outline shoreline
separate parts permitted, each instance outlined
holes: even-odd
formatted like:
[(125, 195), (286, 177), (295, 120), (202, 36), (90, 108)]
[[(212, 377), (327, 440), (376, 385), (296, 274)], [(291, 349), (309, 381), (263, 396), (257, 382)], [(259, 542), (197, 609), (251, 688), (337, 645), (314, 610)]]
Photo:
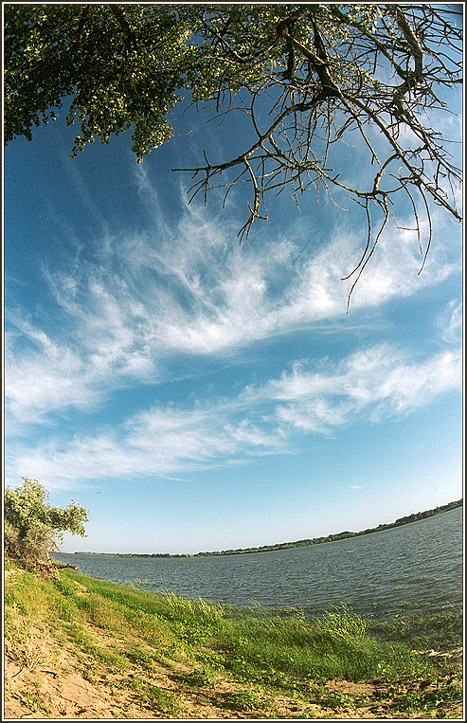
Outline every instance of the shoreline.
[(32, 718), (135, 719), (235, 719), (372, 718), (462, 718), (462, 616), (460, 610), (395, 617), (384, 621), (369, 621), (342, 605), (316, 620), (306, 621), (297, 610), (254, 611), (171, 595), (151, 593), (85, 575), (68, 568), (60, 569), (60, 579), (52, 580), (8, 562), (6, 567), (5, 590), (5, 689), (4, 704), (6, 719)]
[(399, 518), (391, 523), (381, 524), (374, 528), (369, 528), (358, 532), (346, 531), (322, 537), (313, 538), (256, 547), (241, 548), (218, 551), (206, 551), (195, 553), (118, 553), (85, 551), (79, 552), (59, 552), (63, 555), (78, 555), (101, 556), (147, 558), (191, 558), (236, 555), (278, 551), (328, 543), (359, 536), (371, 534), (413, 523), (463, 506), (463, 498), (429, 510), (415, 513)]

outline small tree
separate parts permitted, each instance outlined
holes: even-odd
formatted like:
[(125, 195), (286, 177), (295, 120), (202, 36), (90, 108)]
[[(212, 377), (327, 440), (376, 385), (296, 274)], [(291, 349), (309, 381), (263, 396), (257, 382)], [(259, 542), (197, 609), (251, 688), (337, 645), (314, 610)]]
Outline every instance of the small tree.
[(48, 494), (42, 485), (35, 479), (23, 478), (23, 483), (14, 489), (6, 488), (4, 496), (5, 557), (18, 560), (22, 564), (37, 567), (51, 567), (50, 551), (58, 549), (58, 543), (62, 541), (64, 530), (82, 537), (86, 536), (84, 522), (88, 521), (87, 510), (73, 501), (65, 508), (51, 506), (47, 501)]

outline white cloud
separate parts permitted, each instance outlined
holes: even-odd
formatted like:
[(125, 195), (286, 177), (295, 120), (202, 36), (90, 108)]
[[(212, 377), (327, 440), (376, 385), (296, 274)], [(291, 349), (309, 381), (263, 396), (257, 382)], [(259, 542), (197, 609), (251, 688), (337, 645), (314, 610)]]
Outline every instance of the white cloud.
[[(54, 343), (45, 333), (36, 331), (32, 326), (22, 324), (23, 335), (35, 344), (33, 350), (26, 353), (6, 353), (5, 376), (7, 407), (10, 421), (23, 424), (44, 422), (49, 412), (69, 406), (80, 407), (91, 407), (100, 395), (98, 390), (92, 388), (81, 357), (70, 348)], [(7, 348), (11, 348), (15, 344), (10, 334), (6, 334)]]
[[(14, 330), (8, 350), (6, 400), (10, 421), (44, 421), (49, 413), (75, 406), (94, 406), (113, 390), (132, 384), (160, 382), (172, 357), (182, 354), (217, 356), (231, 354), (256, 341), (346, 318), (346, 299), (352, 281), (340, 281), (359, 257), (359, 245), (356, 234), (336, 229), (329, 239), (267, 239), (239, 246), (234, 242), (236, 224), (220, 216), (218, 221), (197, 205), (186, 206), (178, 223), (172, 227), (163, 218), (154, 192), (143, 175), (141, 179), (142, 189), (149, 194), (153, 210), (152, 232), (118, 238), (106, 237), (97, 252), (98, 262), (77, 256), (69, 268), (45, 273), (54, 305), (36, 321), (25, 322), (18, 313), (10, 319)], [(376, 308), (392, 299), (408, 296), (442, 281), (457, 267), (442, 257), (443, 245), (434, 246), (428, 267), (418, 276), (420, 261), (415, 234), (392, 228), (382, 238), (371, 265), (357, 286), (350, 311), (356, 320), (361, 310)]]
[(449, 302), (439, 316), (436, 322), (440, 332), (440, 337), (443, 344), (458, 346), (462, 342), (463, 316), (462, 303), (454, 299)]
[(307, 371), (303, 363), (295, 364), (291, 373), (284, 373), (280, 379), (272, 380), (260, 387), (246, 389), (244, 395), (250, 404), (267, 400), (279, 402), (276, 412), (277, 419), (304, 432), (330, 432), (336, 428), (351, 423), (354, 419), (376, 421), (395, 415), (399, 415), (429, 404), (439, 395), (459, 388), (461, 383), (461, 352), (445, 351), (423, 362), (409, 361), (403, 353), (387, 345), (380, 345), (353, 354), (336, 365), (328, 365), (326, 369), (318, 371)]
[(77, 437), (67, 442), (57, 437), (33, 450), (19, 450), (10, 459), (8, 471), (12, 479), (31, 475), (48, 481), (49, 486), (73, 486), (81, 482), (115, 477), (127, 479), (156, 476), (170, 476), (192, 470), (243, 463), (253, 456), (292, 452), (296, 446), (298, 434), (329, 434), (352, 424), (362, 424), (408, 413), (430, 403), (442, 394), (460, 388), (460, 353), (444, 352), (423, 361), (410, 360), (402, 352), (385, 345), (352, 354), (337, 364), (321, 363), (318, 371), (307, 371), (303, 362), (295, 364), (291, 372), (257, 387), (247, 387), (235, 398), (222, 398), (181, 406), (154, 407), (131, 416), (121, 425)]
[(135, 478), (157, 476), (171, 476), (185, 471), (238, 463), (253, 455), (262, 455), (285, 450), (285, 444), (281, 435), (273, 430), (266, 430), (248, 420), (247, 416), (238, 417), (232, 405), (220, 402), (216, 405), (209, 405), (193, 409), (157, 408), (135, 415), (119, 428), (75, 439), (65, 445), (61, 440), (50, 441), (34, 450), (23, 453), (19, 452), (10, 465), (11, 477), (28, 476), (34, 469), (34, 476), (46, 480), (51, 487), (73, 487), (80, 482), (105, 478)]

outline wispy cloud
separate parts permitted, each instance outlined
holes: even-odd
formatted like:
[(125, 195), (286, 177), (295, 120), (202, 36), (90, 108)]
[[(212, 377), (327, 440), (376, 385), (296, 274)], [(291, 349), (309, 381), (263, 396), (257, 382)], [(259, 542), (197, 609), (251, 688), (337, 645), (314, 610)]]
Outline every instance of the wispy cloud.
[(12, 478), (29, 474), (28, 470), (34, 470), (34, 475), (47, 480), (50, 486), (73, 487), (81, 482), (106, 478), (138, 479), (142, 476), (171, 476), (186, 471), (241, 463), (252, 457), (286, 450), (285, 441), (279, 432), (262, 427), (243, 414), (231, 404), (219, 401), (215, 404), (177, 410), (173, 407), (155, 408), (137, 414), (119, 427), (74, 439), (67, 444), (58, 439), (51, 440), (35, 449), (17, 455), (11, 466)]
[[(44, 332), (37, 329), (27, 322), (16, 320), (16, 330), (22, 334), (12, 332), (6, 333), (6, 360), (5, 367), (8, 420), (12, 424), (43, 423), (51, 411), (68, 407), (87, 408), (92, 407), (100, 397), (99, 388), (93, 388), (89, 371), (86, 367), (81, 354), (60, 342), (55, 342)], [(25, 350), (24, 342), (31, 342)], [(18, 337), (20, 341), (20, 351), (17, 347)]]
[(33, 475), (47, 480), (50, 486), (73, 486), (82, 482), (114, 477), (131, 479), (173, 475), (209, 467), (241, 464), (253, 456), (290, 453), (296, 449), (300, 434), (329, 434), (351, 424), (377, 423), (382, 419), (404, 415), (432, 402), (440, 395), (460, 387), (460, 353), (444, 352), (422, 361), (412, 360), (402, 351), (383, 345), (352, 354), (333, 366), (323, 362), (308, 366), (303, 362), (294, 364), (291, 371), (256, 387), (248, 386), (238, 396), (176, 406), (170, 405), (154, 407), (131, 416), (123, 424), (77, 437), (67, 443), (57, 437), (33, 450), (19, 450), (10, 460), (9, 471), (13, 477)]
[[(112, 390), (136, 383), (158, 382), (165, 377), (173, 355), (223, 356), (232, 354), (253, 342), (345, 318), (347, 296), (351, 282), (340, 281), (358, 257), (360, 243), (355, 234), (338, 228), (327, 232), (328, 238), (302, 238), (270, 239), (240, 247), (235, 243), (235, 223), (217, 219), (198, 206), (185, 206), (179, 221), (172, 226), (162, 217), (156, 194), (143, 174), (139, 181), (152, 210), (151, 230), (138, 234), (127, 233), (116, 239), (106, 236), (93, 261), (78, 254), (66, 269), (46, 270), (45, 277), (52, 302), (39, 318), (25, 320), (19, 311), (9, 317), (9, 347), (6, 362), (6, 396), (9, 421), (43, 422), (49, 413), (75, 406), (82, 408), (96, 405)], [(456, 267), (442, 256), (442, 242), (433, 250), (429, 266), (418, 276), (420, 262), (414, 233), (392, 229), (381, 241), (369, 273), (362, 278), (353, 297), (352, 313), (357, 318), (361, 309), (374, 309), (394, 298), (402, 298), (444, 280)], [(336, 423), (345, 410), (323, 406), (315, 424)], [(291, 412), (284, 408), (281, 413), (285, 417)]]
[(376, 421), (393, 416), (403, 414), (428, 404), (441, 394), (459, 388), (461, 379), (461, 352), (445, 351), (425, 361), (410, 361), (402, 352), (387, 345), (380, 345), (353, 354), (336, 365), (317, 371), (308, 371), (303, 361), (295, 364), (291, 373), (284, 373), (282, 377), (256, 389), (249, 388), (245, 393), (250, 400), (265, 398), (277, 401), (276, 415), (279, 419), (305, 432), (329, 432), (354, 420)]
[(440, 338), (443, 344), (459, 346), (462, 342), (462, 331), (463, 327), (462, 308), (462, 303), (456, 299), (450, 301), (442, 312), (438, 317), (437, 324), (440, 334)]

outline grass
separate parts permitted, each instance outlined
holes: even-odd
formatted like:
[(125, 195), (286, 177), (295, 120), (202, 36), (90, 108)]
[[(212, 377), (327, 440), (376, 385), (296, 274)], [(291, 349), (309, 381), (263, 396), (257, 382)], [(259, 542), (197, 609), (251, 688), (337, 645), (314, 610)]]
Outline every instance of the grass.
[[(273, 611), (241, 609), (180, 598), (170, 594), (156, 594), (86, 576), (71, 569), (60, 570), (60, 580), (46, 580), (31, 572), (11, 569), (5, 583), (5, 632), (10, 658), (19, 670), (38, 674), (49, 658), (65, 650), (68, 662), (87, 683), (108, 692), (115, 709), (112, 717), (126, 717), (129, 704), (135, 718), (139, 712), (167, 718), (239, 717), (286, 718), (338, 717), (344, 710), (349, 717), (424, 717), (448, 717), (461, 710), (461, 658), (449, 654), (462, 646), (462, 613), (454, 608), (438, 614), (421, 614), (378, 621), (365, 620), (345, 606), (331, 609), (324, 617), (309, 622), (299, 610)], [(39, 683), (31, 678), (29, 689), (14, 690), (26, 714), (44, 710)], [(48, 641), (47, 652), (33, 644), (38, 637)], [(118, 714), (118, 700), (126, 701), (125, 715)]]
[(451, 650), (462, 645), (463, 633), (463, 619), (458, 609), (452, 607), (440, 612), (426, 612), (422, 614), (413, 613), (395, 616), (385, 620), (373, 620), (370, 625), (371, 633), (377, 638), (384, 640), (397, 640), (417, 649), (433, 649), (443, 652)]

